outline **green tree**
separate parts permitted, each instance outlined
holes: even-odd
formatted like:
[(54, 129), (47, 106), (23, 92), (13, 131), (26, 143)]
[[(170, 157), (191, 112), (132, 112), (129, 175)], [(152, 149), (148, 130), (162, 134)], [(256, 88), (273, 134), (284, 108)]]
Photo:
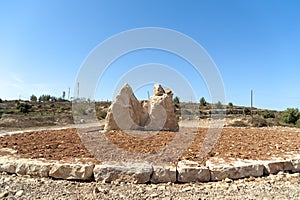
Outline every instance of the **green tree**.
[(3, 101), (0, 97), (0, 103), (4, 102)]
[(217, 109), (222, 109), (223, 107), (222, 103), (219, 101), (215, 104), (215, 105)]
[(64, 90), (62, 93), (62, 99), (65, 99), (66, 92)]
[(297, 124), (295, 123), (299, 120), (300, 116), (299, 110), (296, 108), (287, 108), (284, 112), (283, 110), (282, 117), (282, 122), (290, 124)]
[(33, 93), (30, 98), (30, 101), (36, 102), (37, 100), (37, 98)]
[(175, 98), (173, 100), (174, 104), (179, 104), (180, 102), (179, 97), (175, 96)]
[(200, 100), (200, 107), (203, 107), (207, 105), (207, 103), (204, 97), (203, 96)]
[(39, 97), (39, 101), (42, 102), (42, 101), (45, 102), (49, 101), (51, 97), (50, 95), (46, 95), (44, 94)]
[(231, 102), (229, 102), (228, 105), (229, 107), (233, 107), (233, 103)]

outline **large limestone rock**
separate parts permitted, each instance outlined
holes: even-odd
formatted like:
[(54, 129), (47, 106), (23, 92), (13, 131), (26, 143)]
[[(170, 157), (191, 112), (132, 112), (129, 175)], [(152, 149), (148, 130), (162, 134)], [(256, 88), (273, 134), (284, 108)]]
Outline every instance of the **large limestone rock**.
[(107, 130), (117, 130), (121, 129), (125, 130), (132, 129), (138, 129), (140, 125), (141, 120), (142, 108), (140, 103), (135, 96), (133, 92), (131, 87), (127, 84), (125, 84), (118, 95), (117, 95), (116, 99), (109, 109), (105, 120), (105, 125), (104, 129)]
[(94, 166), (93, 164), (68, 164), (54, 163), (51, 168), (49, 172), (49, 176), (55, 178), (57, 178), (69, 180), (87, 180), (92, 179)]
[(153, 89), (154, 96), (162, 96), (165, 92), (161, 85), (159, 84), (155, 84), (154, 87), (154, 91)]
[(210, 173), (209, 169), (205, 167), (199, 166), (197, 162), (186, 160), (182, 160), (184, 161), (179, 161), (177, 166), (178, 178), (178, 182), (188, 183), (189, 182), (206, 182), (210, 180)]
[(153, 183), (161, 183), (176, 182), (176, 177), (177, 171), (175, 166), (153, 166), (153, 173), (150, 180)]
[(150, 123), (146, 126), (146, 129), (155, 130), (159, 129), (160, 130), (167, 130), (176, 131), (179, 129), (178, 122), (174, 110), (173, 100), (173, 96), (172, 92), (167, 93), (169, 94), (164, 93), (160, 96), (160, 85), (158, 86), (153, 87), (158, 89), (157, 90), (156, 94), (159, 94), (159, 96), (155, 95), (151, 96), (150, 99), (150, 107), (149, 114), (150, 120), (149, 118)]
[(254, 177), (258, 177), (263, 175), (264, 173), (264, 165), (256, 161), (250, 160), (244, 160), (236, 159), (238, 160), (233, 159), (230, 161), (225, 161), (224, 159), (218, 158), (212, 158), (207, 161), (206, 162), (206, 166), (209, 168), (211, 176), (211, 180), (214, 181), (225, 180), (226, 178), (233, 179), (238, 179), (252, 176)]
[(291, 161), (287, 160), (281, 160), (275, 161), (277, 160), (274, 160), (270, 161), (265, 161), (264, 165), (265, 165), (264, 173), (267, 174), (273, 174), (277, 173), (281, 171), (292, 171), (294, 167)]
[(18, 161), (18, 164), (16, 168), (16, 174), (21, 175), (28, 175), (34, 177), (48, 177), (49, 175), (50, 165), (49, 163), (45, 163), (40, 161), (36, 161), (32, 160), (33, 161), (25, 160), (22, 160)]
[(136, 129), (155, 130), (159, 130), (178, 131), (179, 128), (177, 119), (174, 111), (173, 96), (173, 92), (169, 89), (164, 90), (161, 85), (157, 84), (154, 85), (154, 95), (150, 97), (150, 100), (146, 100), (138, 101), (133, 92), (131, 87), (127, 84), (125, 84), (118, 95), (117, 95), (116, 99), (109, 109), (106, 117), (106, 121), (104, 129), (107, 131), (114, 130), (125, 130)]
[(105, 163), (100, 165), (96, 165), (94, 169), (94, 177), (97, 182), (120, 182), (141, 183), (146, 183), (150, 181), (150, 178), (153, 171), (152, 165), (151, 165), (147, 163)]
[(17, 162), (9, 157), (3, 156), (4, 157), (0, 157), (0, 172), (15, 173), (16, 171), (17, 166)]

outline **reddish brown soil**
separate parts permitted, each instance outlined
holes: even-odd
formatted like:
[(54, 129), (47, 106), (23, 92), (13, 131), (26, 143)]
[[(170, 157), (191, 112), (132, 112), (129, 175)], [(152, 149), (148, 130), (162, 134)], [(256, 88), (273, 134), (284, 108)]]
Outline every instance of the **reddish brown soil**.
[[(284, 130), (276, 129), (268, 130), (256, 128), (224, 128), (221, 135), (213, 149), (204, 160), (200, 158), (199, 153), (208, 129), (201, 128), (199, 129), (183, 129), (179, 131), (197, 131), (193, 143), (181, 157), (180, 159), (188, 159), (202, 162), (210, 157), (251, 159), (268, 159), (273, 156), (282, 156), (289, 152), (300, 154), (300, 131), (289, 129)], [(84, 146), (79, 137), (76, 129), (65, 129), (67, 130), (44, 131), (36, 131), (28, 133), (17, 134), (3, 137), (0, 138), (0, 148), (9, 148), (17, 150), (17, 156), (28, 158), (42, 158), (54, 160), (62, 160), (75, 161), (76, 159), (88, 161), (97, 162)], [(105, 134), (110, 141), (119, 147), (134, 152), (151, 152), (156, 151), (165, 146), (175, 137), (176, 132), (168, 132), (162, 131), (148, 138), (134, 137), (125, 133), (120, 131), (110, 132)], [(85, 133), (85, 135), (91, 135), (102, 134), (98, 132), (93, 132), (89, 133)], [(0, 150), (0, 156), (6, 153)], [(133, 133), (138, 134), (138, 130)]]

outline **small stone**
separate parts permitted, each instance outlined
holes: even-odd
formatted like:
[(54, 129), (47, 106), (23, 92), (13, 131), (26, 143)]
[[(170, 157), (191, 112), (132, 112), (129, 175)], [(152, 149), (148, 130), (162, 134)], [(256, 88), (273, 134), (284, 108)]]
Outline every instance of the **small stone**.
[(154, 198), (159, 196), (159, 194), (155, 193), (154, 193), (149, 196), (152, 198)]
[(248, 181), (255, 181), (255, 178), (251, 176), (248, 178)]
[(96, 194), (100, 192), (101, 191), (97, 188), (99, 187), (95, 187), (93, 191), (94, 194)]
[(192, 187), (188, 186), (188, 187), (182, 189), (182, 192), (186, 192), (192, 190)]
[(231, 188), (233, 191), (237, 191), (238, 190), (238, 186), (234, 184), (231, 186)]
[(6, 191), (1, 193), (0, 194), (0, 198), (4, 198), (8, 196), (9, 194), (10, 193)]
[(22, 190), (20, 190), (15, 193), (15, 197), (21, 197), (23, 195), (24, 191)]
[(158, 186), (157, 189), (160, 190), (165, 190), (166, 188), (166, 186), (162, 185), (163, 186)]
[(227, 178), (226, 177), (224, 181), (227, 183), (231, 183), (232, 181), (232, 179)]

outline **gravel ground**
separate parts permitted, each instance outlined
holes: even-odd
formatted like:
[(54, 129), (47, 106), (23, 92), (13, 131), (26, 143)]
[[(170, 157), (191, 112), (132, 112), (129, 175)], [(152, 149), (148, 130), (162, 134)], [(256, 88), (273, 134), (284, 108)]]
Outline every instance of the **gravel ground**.
[(299, 173), (289, 174), (280, 172), (279, 174), (258, 178), (248, 178), (233, 181), (229, 179), (219, 182), (200, 183), (190, 184), (128, 184), (123, 183), (107, 184), (92, 182), (80, 182), (61, 180), (55, 180), (44, 178), (31, 178), (22, 176), (10, 175), (3, 173), (0, 174), (0, 199), (89, 199), (176, 199), (187, 199), (191, 200), (196, 199), (281, 199), (300, 199), (300, 177)]

